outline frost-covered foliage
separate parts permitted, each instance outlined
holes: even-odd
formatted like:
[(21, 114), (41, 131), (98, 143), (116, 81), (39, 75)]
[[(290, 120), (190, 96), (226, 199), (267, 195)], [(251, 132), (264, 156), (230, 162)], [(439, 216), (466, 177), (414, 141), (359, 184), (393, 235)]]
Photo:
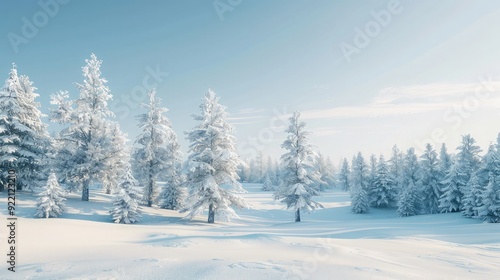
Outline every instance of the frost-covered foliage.
[(309, 212), (319, 208), (323, 208), (322, 205), (312, 200), (312, 197), (319, 195), (319, 191), (317, 187), (320, 181), (319, 174), (313, 169), (315, 154), (311, 146), (308, 141), (309, 132), (305, 130), (306, 123), (299, 120), (300, 116), (300, 112), (294, 112), (292, 116), (289, 118), (290, 124), (285, 132), (288, 134), (287, 139), (282, 143), (281, 147), (288, 151), (280, 157), (283, 164), (283, 169), (281, 175), (282, 183), (276, 190), (274, 194), (275, 199), (280, 201), (286, 204), (287, 208), (295, 211), (295, 222), (301, 222), (300, 209)]
[(189, 195), (185, 206), (180, 212), (188, 212), (187, 218), (191, 219), (201, 214), (208, 208), (208, 223), (215, 223), (215, 215), (224, 221), (237, 216), (232, 207), (245, 208), (249, 206), (244, 199), (234, 193), (237, 192), (245, 192), (238, 180), (237, 169), (240, 163), (236, 150), (236, 139), (233, 135), (233, 128), (227, 121), (228, 114), (225, 107), (219, 104), (219, 99), (213, 91), (209, 90), (200, 106), (201, 114), (194, 116), (195, 121), (199, 122), (197, 126), (188, 133), (187, 138), (190, 143), (189, 149), (187, 183), (189, 190)]
[(100, 68), (102, 61), (98, 60), (93, 53), (90, 59), (86, 59), (86, 65), (82, 68), (84, 79), (83, 84), (75, 84), (80, 92), (78, 100), (68, 100), (69, 96), (66, 91), (52, 96), (52, 102), (57, 108), (51, 111), (52, 121), (57, 122), (66, 126), (59, 134), (56, 140), (57, 150), (55, 166), (60, 181), (69, 185), (70, 190), (82, 189), (82, 201), (89, 201), (89, 187), (91, 183), (96, 182), (106, 185), (116, 182), (117, 171), (114, 167), (120, 166), (124, 159), (126, 146), (122, 145), (124, 136), (117, 124), (109, 119), (115, 116), (108, 108), (108, 102), (112, 97), (109, 89), (106, 85), (106, 79), (102, 78)]
[(381, 208), (395, 206), (396, 202), (396, 197), (394, 197), (394, 192), (393, 190), (395, 187), (393, 180), (389, 173), (389, 168), (387, 163), (383, 155), (381, 155), (376, 166), (376, 172), (371, 191), (370, 200), (370, 206)]
[(404, 159), (403, 172), (403, 176), (401, 188), (398, 198), (398, 203), (397, 214), (402, 217), (407, 216), (411, 216), (419, 214), (419, 205), (422, 203), (418, 194), (419, 184), (419, 166), (417, 157), (415, 153), (414, 148), (410, 148), (407, 152)]
[(462, 136), (462, 144), (457, 148), (459, 152), (453, 166), (449, 171), (444, 180), (444, 185), (443, 194), (440, 200), (440, 204), (441, 212), (456, 212), (464, 209), (464, 194), (468, 192), (467, 184), (469, 181), (472, 174), (477, 171), (480, 161), (479, 153), (482, 151), (479, 146), (475, 145), (476, 141), (469, 135)]
[(141, 199), (140, 189), (137, 182), (133, 176), (130, 168), (128, 168), (123, 177), (122, 181), (119, 185), (114, 191), (113, 208), (110, 212), (112, 218), (115, 223), (123, 223), (127, 224), (140, 222), (142, 213), (139, 203)]
[(439, 201), (442, 194), (440, 181), (440, 177), (437, 153), (430, 144), (427, 144), (424, 153), (421, 157), (421, 174), (420, 183), (422, 187), (421, 191), (422, 205), (422, 209), (424, 213), (436, 214), (440, 212), (439, 205)]
[(266, 176), (263, 183), (261, 191), (274, 191), (275, 189), (275, 187), (269, 175), (266, 175)]
[(18, 76), (17, 69), (14, 64), (4, 85), (0, 90), (0, 171), (3, 172), (0, 177), (4, 179), (8, 169), (15, 169), (17, 174), (17, 187), (19, 191), (25, 187), (32, 189), (40, 186), (46, 181), (48, 176), (47, 172), (48, 160), (47, 154), (50, 149), (51, 142), (47, 130), (47, 125), (40, 120), (44, 115), (39, 111), (40, 104), (35, 100), (39, 95), (35, 93), (36, 89), (27, 76)]
[(62, 214), (65, 209), (65, 196), (59, 185), (55, 173), (50, 173), (47, 183), (43, 190), (39, 195), (39, 199), (37, 201), (37, 211), (35, 216), (42, 218), (58, 217)]
[(334, 173), (335, 173), (333, 166), (330, 159), (329, 158), (325, 158), (323, 154), (322, 153), (318, 153), (315, 161), (314, 168), (319, 175), (320, 176), (320, 180), (318, 183), (318, 190), (323, 191), (329, 188), (333, 188), (335, 185)]
[[(165, 114), (168, 110), (160, 106), (161, 101), (156, 95), (156, 90), (151, 90), (148, 95), (149, 102), (140, 106), (148, 111), (137, 116), (141, 133), (137, 136), (136, 145), (133, 154), (135, 174), (143, 188), (143, 204), (150, 206), (157, 202), (159, 193), (158, 184), (159, 177), (163, 174), (168, 181), (168, 187), (172, 187), (176, 189), (169, 193), (163, 193), (163, 195), (176, 194), (178, 189), (182, 183), (182, 178), (176, 178), (180, 176), (180, 151), (176, 136), (171, 127), (171, 123)], [(170, 202), (165, 202), (167, 207)]]
[(339, 188), (344, 191), (349, 191), (350, 187), (350, 169), (348, 161), (346, 158), (344, 158), (341, 168), (339, 172), (338, 179)]
[(490, 173), (490, 177), (487, 185), (484, 191), (481, 196), (482, 205), (477, 208), (479, 218), (487, 222), (494, 223), (500, 223), (500, 183), (498, 177)]
[(390, 159), (389, 160), (389, 173), (395, 185), (395, 187), (393, 190), (393, 195), (394, 197), (398, 197), (403, 185), (403, 167), (404, 163), (403, 154), (395, 144), (392, 149), (392, 154)]
[(357, 156), (353, 160), (352, 164), (351, 183), (350, 189), (351, 205), (351, 211), (356, 214), (368, 213), (370, 201), (369, 196), (369, 179), (368, 166), (365, 161), (360, 151)]

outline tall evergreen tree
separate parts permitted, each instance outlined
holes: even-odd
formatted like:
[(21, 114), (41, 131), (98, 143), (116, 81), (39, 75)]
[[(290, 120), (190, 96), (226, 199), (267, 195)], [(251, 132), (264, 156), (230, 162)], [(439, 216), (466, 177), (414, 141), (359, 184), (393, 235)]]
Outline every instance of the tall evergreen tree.
[(143, 187), (143, 203), (149, 207), (156, 203), (159, 194), (158, 181), (160, 175), (165, 174), (169, 179), (170, 187), (174, 186), (178, 188), (181, 182), (177, 182), (178, 178), (171, 178), (180, 176), (180, 153), (175, 134), (171, 128), (171, 124), (165, 114), (168, 110), (161, 106), (161, 100), (156, 96), (156, 92), (153, 88), (148, 94), (149, 99), (147, 104), (140, 104), (147, 111), (136, 116), (139, 123), (140, 132), (135, 142), (136, 146), (133, 153), (135, 176)]
[(442, 194), (440, 181), (439, 164), (436, 151), (433, 148), (431, 144), (427, 144), (423, 155), (421, 155), (421, 177), (422, 195), (421, 193), (422, 201), (422, 209), (424, 213), (436, 214), (440, 212), (439, 205), (439, 201)]
[(350, 188), (350, 169), (349, 164), (346, 158), (344, 158), (338, 177), (339, 186), (342, 191), (348, 191)]
[(76, 84), (80, 94), (78, 99), (70, 101), (67, 91), (52, 96), (51, 103), (57, 106), (52, 112), (52, 121), (57, 122), (66, 126), (59, 134), (56, 140), (57, 152), (55, 159), (55, 167), (61, 182), (68, 184), (71, 190), (82, 189), (82, 201), (89, 201), (89, 188), (92, 183), (97, 182), (102, 184), (113, 178), (115, 170), (106, 168), (122, 160), (125, 153), (120, 152), (127, 146), (115, 146), (118, 141), (114, 137), (122, 132), (117, 132), (118, 126), (110, 119), (115, 116), (108, 108), (108, 102), (112, 97), (109, 89), (106, 85), (107, 80), (101, 77), (100, 67), (102, 63), (93, 53), (90, 58), (86, 60), (86, 65), (82, 68), (84, 79), (83, 84)]
[(110, 212), (112, 218), (115, 223), (124, 223), (126, 224), (139, 222), (141, 219), (142, 211), (139, 205), (141, 198), (140, 190), (137, 182), (133, 176), (130, 166), (128, 165), (125, 172), (122, 175), (122, 180), (115, 192), (113, 203), (114, 208)]
[(290, 125), (286, 131), (288, 135), (281, 147), (288, 151), (282, 155), (281, 159), (284, 165), (284, 169), (282, 173), (282, 183), (275, 193), (275, 199), (280, 200), (287, 205), (287, 209), (291, 209), (295, 211), (295, 222), (301, 222), (300, 210), (311, 211), (317, 208), (323, 208), (322, 205), (312, 200), (312, 197), (319, 195), (319, 191), (316, 187), (320, 179), (318, 174), (311, 169), (314, 163), (315, 154), (312, 149), (312, 147), (308, 142), (309, 132), (305, 130), (306, 123), (299, 120), (300, 116), (300, 112), (294, 112), (290, 119)]
[(358, 214), (367, 213), (369, 210), (369, 178), (368, 167), (360, 151), (357, 156), (354, 158), (352, 166), (351, 183), (350, 189), (351, 205), (351, 212)]
[(378, 161), (376, 169), (376, 173), (374, 182), (372, 192), (370, 203), (372, 206), (381, 208), (386, 207), (395, 206), (396, 200), (394, 196), (393, 188), (395, 187), (391, 177), (389, 173), (389, 168), (387, 163), (383, 155), (381, 155)]
[(484, 191), (481, 196), (482, 205), (477, 208), (479, 218), (487, 222), (492, 223), (500, 223), (500, 185), (498, 177), (493, 174), (491, 174), (487, 185)]
[(375, 194), (374, 195), (375, 184), (377, 173), (377, 160), (375, 155), (373, 153), (370, 157), (370, 163), (368, 179), (368, 191), (370, 199), (370, 205), (373, 206), (371, 203), (372, 200)]
[(10, 169), (15, 169), (17, 173), (17, 189), (21, 190), (25, 187), (32, 189), (41, 185), (47, 179), (46, 168), (48, 165), (48, 159), (46, 155), (49, 151), (51, 142), (47, 130), (47, 125), (43, 123), (41, 119), (44, 115), (39, 111), (40, 104), (35, 100), (39, 95), (35, 93), (36, 89), (27, 76), (18, 76), (16, 65), (14, 65), (4, 85), (0, 90), (0, 171), (2, 171), (2, 181), (5, 181), (7, 171)]
[(190, 189), (187, 205), (180, 212), (189, 212), (187, 218), (193, 218), (197, 215), (202, 214), (208, 207), (208, 223), (214, 223), (216, 215), (223, 219), (228, 219), (233, 216), (237, 216), (232, 207), (244, 208), (249, 206), (244, 199), (238, 196), (233, 192), (244, 192), (243, 188), (239, 182), (236, 171), (240, 161), (235, 145), (236, 139), (232, 134), (233, 128), (228, 122), (226, 108), (219, 104), (219, 99), (212, 90), (209, 90), (200, 106), (201, 114), (193, 116), (199, 123), (194, 129), (189, 132), (187, 138), (190, 142), (188, 163), (189, 167), (187, 178), (187, 183)]
[(394, 197), (398, 197), (403, 185), (403, 167), (404, 163), (403, 154), (395, 144), (392, 149), (392, 154), (390, 159), (389, 160), (389, 173), (394, 183), (393, 194)]
[(418, 194), (419, 184), (419, 164), (415, 153), (414, 148), (409, 148), (407, 152), (404, 159), (404, 164), (402, 169), (403, 176), (401, 188), (398, 199), (398, 203), (397, 214), (402, 217), (409, 216), (417, 215), (419, 211), (419, 205), (421, 204), (421, 200)]
[[(461, 145), (457, 148), (458, 152), (456, 161), (446, 176), (444, 182), (444, 193), (439, 202), (444, 206), (440, 207), (442, 212), (454, 212), (463, 210), (464, 204), (464, 194), (468, 192), (467, 185), (472, 174), (478, 169), (480, 160), (479, 154), (481, 150), (479, 146), (475, 145), (476, 141), (469, 135), (463, 135)], [(458, 203), (458, 207), (454, 206)]]

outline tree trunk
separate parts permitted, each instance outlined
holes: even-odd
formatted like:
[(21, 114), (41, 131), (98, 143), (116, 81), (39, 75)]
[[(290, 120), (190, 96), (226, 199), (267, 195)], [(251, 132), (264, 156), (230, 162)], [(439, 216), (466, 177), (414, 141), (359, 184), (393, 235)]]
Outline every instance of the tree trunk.
[(89, 201), (89, 180), (85, 180), (83, 183), (82, 188), (82, 201)]
[(299, 222), (301, 221), (300, 214), (300, 209), (297, 209), (295, 213), (295, 222)]
[(214, 223), (215, 221), (215, 213), (213, 208), (213, 204), (210, 204), (209, 207), (208, 219), (208, 223)]

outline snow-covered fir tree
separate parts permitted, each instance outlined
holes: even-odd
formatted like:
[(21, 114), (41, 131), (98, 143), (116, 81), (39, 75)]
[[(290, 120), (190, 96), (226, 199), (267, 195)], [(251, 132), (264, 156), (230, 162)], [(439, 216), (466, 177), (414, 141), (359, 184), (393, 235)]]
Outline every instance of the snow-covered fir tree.
[(186, 206), (180, 212), (188, 212), (188, 219), (203, 213), (208, 207), (208, 223), (214, 223), (216, 216), (227, 221), (230, 217), (237, 216), (232, 207), (244, 208), (248, 207), (246, 201), (234, 192), (245, 192), (238, 180), (236, 171), (240, 161), (235, 145), (236, 139), (233, 134), (233, 128), (227, 121), (228, 114), (225, 107), (219, 104), (219, 99), (213, 91), (209, 90), (200, 106), (201, 114), (193, 117), (199, 124), (187, 134), (187, 138), (190, 143), (189, 149), (187, 183), (189, 187), (189, 195)]
[(308, 141), (309, 132), (305, 130), (306, 123), (300, 120), (300, 112), (294, 112), (289, 119), (290, 125), (285, 132), (288, 134), (287, 138), (281, 146), (288, 151), (280, 157), (283, 163), (282, 178), (282, 183), (277, 189), (274, 195), (275, 199), (280, 200), (287, 205), (287, 209), (295, 210), (295, 222), (301, 222), (300, 211), (302, 210), (308, 212), (312, 211), (318, 208), (323, 208), (322, 205), (312, 200), (313, 196), (319, 195), (319, 191), (317, 187), (320, 180), (318, 173), (312, 168), (314, 164), (315, 154), (311, 146)]
[(164, 209), (175, 210), (181, 210), (187, 197), (187, 190), (185, 187), (186, 176), (182, 173), (182, 154), (180, 150), (180, 146), (178, 143), (176, 134), (172, 131), (171, 137), (166, 147), (168, 154), (168, 161), (165, 170), (160, 174), (160, 178), (166, 182), (159, 197), (159, 206)]
[(390, 159), (389, 160), (389, 173), (394, 183), (393, 195), (394, 197), (398, 197), (403, 183), (403, 169), (404, 161), (403, 154), (395, 144), (392, 149), (392, 154)]
[(370, 199), (370, 204), (374, 195), (373, 190), (374, 192), (375, 185), (374, 187), (377, 173), (377, 160), (375, 155), (373, 153), (370, 157), (370, 162), (368, 180), (368, 191)]
[(250, 163), (250, 182), (257, 183), (262, 183), (266, 174), (266, 166), (263, 158), (263, 154), (260, 150), (257, 154), (256, 158), (252, 159)]
[(262, 187), (261, 191), (274, 191), (275, 189), (275, 187), (268, 173), (265, 178)]
[[(176, 136), (171, 127), (171, 123), (165, 115), (167, 109), (161, 106), (161, 100), (156, 96), (156, 92), (154, 89), (148, 92), (148, 104), (142, 103), (141, 106), (146, 112), (137, 116), (139, 123), (140, 133), (137, 137), (133, 154), (135, 176), (143, 188), (143, 204), (149, 207), (156, 203), (159, 192), (158, 182), (160, 174), (163, 174), (170, 179), (170, 183), (177, 190), (180, 186), (181, 182), (180, 178), (171, 178), (180, 176), (179, 166), (180, 160), (180, 156), (179, 147), (177, 143)], [(175, 191), (170, 193), (174, 195)]]
[(414, 148), (410, 148), (407, 152), (404, 159), (404, 164), (402, 169), (403, 176), (402, 183), (400, 191), (398, 198), (398, 207), (396, 211), (399, 216), (403, 217), (417, 215), (419, 212), (419, 205), (421, 205), (421, 199), (418, 194), (419, 184), (419, 165), (417, 157)]
[(441, 189), (439, 168), (439, 164), (436, 151), (433, 148), (431, 144), (427, 144), (424, 152), (421, 156), (421, 172), (420, 176), (422, 189), (421, 188), (422, 205), (422, 209), (424, 213), (436, 214), (440, 212), (439, 203), (440, 198), (442, 194)]
[(382, 154), (379, 158), (378, 163), (376, 167), (376, 173), (375, 178), (371, 192), (370, 201), (370, 206), (381, 208), (386, 207), (390, 207), (395, 206), (396, 202), (396, 198), (394, 195), (393, 188), (395, 187), (391, 177), (389, 173), (389, 168), (387, 162)]
[(104, 169), (107, 171), (103, 173), (101, 181), (102, 186), (106, 194), (111, 194), (118, 186), (123, 176), (122, 174), (129, 164), (130, 154), (130, 150), (127, 144), (128, 140), (127, 135), (120, 130), (120, 126), (116, 123), (110, 123), (110, 135), (106, 140), (111, 141), (108, 143), (106, 143), (110, 150), (107, 151), (114, 155), (108, 159), (104, 161)]
[(139, 203), (142, 197), (139, 185), (135, 178), (133, 176), (130, 166), (127, 166), (125, 172), (122, 176), (122, 180), (118, 187), (113, 191), (115, 192), (112, 204), (113, 204), (113, 208), (110, 212), (112, 218), (115, 223), (126, 223), (124, 224), (136, 223), (141, 220), (142, 212), (141, 208)]
[(48, 164), (47, 154), (50, 149), (51, 142), (47, 130), (47, 125), (43, 123), (41, 119), (44, 115), (39, 110), (40, 104), (35, 100), (39, 95), (35, 93), (36, 89), (27, 76), (18, 76), (17, 69), (14, 64), (4, 85), (0, 90), (0, 169), (3, 182), (8, 169), (15, 169), (17, 174), (17, 189), (22, 190), (25, 186), (29, 189), (41, 186), (47, 179), (48, 175), (46, 171)]
[(479, 146), (475, 145), (476, 141), (469, 134), (462, 136), (461, 145), (456, 149), (459, 151), (453, 166), (447, 174), (444, 180), (443, 195), (441, 196), (440, 203), (441, 212), (454, 212), (462, 210), (464, 206), (464, 194), (468, 192), (467, 185), (472, 174), (478, 169), (480, 161), (479, 153), (482, 151)]
[(114, 178), (116, 170), (107, 168), (121, 161), (125, 153), (120, 150), (128, 148), (124, 145), (116, 146), (117, 141), (114, 137), (122, 132), (117, 133), (118, 126), (110, 119), (115, 116), (108, 108), (108, 102), (112, 97), (109, 89), (106, 85), (107, 80), (101, 77), (100, 67), (102, 63), (93, 53), (90, 58), (86, 60), (86, 65), (82, 68), (84, 79), (83, 84), (76, 84), (79, 91), (79, 98), (75, 100), (68, 100), (69, 96), (67, 92), (61, 92), (52, 96), (52, 104), (57, 107), (51, 111), (52, 120), (66, 126), (59, 134), (56, 139), (57, 153), (55, 159), (55, 167), (60, 181), (68, 185), (71, 190), (82, 189), (82, 201), (89, 201), (89, 186), (94, 183), (102, 184)]
[(491, 223), (500, 223), (500, 182), (498, 182), (499, 178), (493, 174), (491, 174), (487, 185), (484, 191), (481, 196), (482, 205), (477, 208), (478, 213), (478, 217), (484, 221)]
[(338, 175), (338, 180), (339, 188), (343, 191), (348, 191), (350, 188), (350, 169), (349, 164), (346, 158), (345, 157), (342, 163), (341, 168)]
[(369, 173), (368, 166), (365, 161), (360, 151), (353, 161), (352, 166), (350, 191), (351, 203), (351, 212), (358, 214), (367, 213), (369, 210)]
[(42, 218), (59, 217), (65, 209), (65, 195), (59, 185), (55, 173), (50, 173), (47, 183), (43, 190), (39, 195), (37, 203), (37, 209), (36, 216)]

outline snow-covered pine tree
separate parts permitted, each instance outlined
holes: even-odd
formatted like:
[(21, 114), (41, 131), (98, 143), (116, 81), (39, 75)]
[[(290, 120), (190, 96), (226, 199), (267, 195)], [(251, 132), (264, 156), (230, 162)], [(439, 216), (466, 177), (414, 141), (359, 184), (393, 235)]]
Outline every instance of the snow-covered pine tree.
[(124, 223), (126, 224), (139, 222), (141, 220), (142, 212), (139, 202), (142, 198), (140, 190), (138, 183), (133, 176), (130, 166), (128, 165), (125, 172), (122, 176), (122, 180), (118, 187), (113, 191), (115, 192), (113, 200), (113, 208), (110, 212), (112, 218), (115, 223)]
[(375, 206), (371, 203), (374, 198), (374, 193), (375, 183), (377, 172), (377, 161), (376, 157), (373, 153), (370, 157), (370, 163), (368, 177), (368, 191), (370, 203), (370, 206)]
[[(269, 156), (268, 155), (266, 167), (266, 172), (265, 177), (269, 177), (272, 183), (272, 179), (276, 177), (274, 165), (274, 163), (271, 157)], [(264, 181), (265, 183), (265, 179), (264, 177)]]
[(491, 178), (499, 178), (500, 174), (500, 157), (497, 149), (494, 145), (490, 145), (487, 153), (482, 158), (479, 169), (473, 173), (466, 187), (467, 191), (464, 195), (462, 214), (467, 217), (479, 217), (478, 209), (483, 206), (482, 198)]
[(102, 175), (101, 183), (106, 194), (110, 194), (117, 188), (119, 184), (122, 179), (124, 170), (129, 166), (130, 156), (130, 150), (127, 145), (128, 139), (126, 134), (121, 131), (119, 125), (116, 123), (110, 123), (111, 129), (109, 136), (111, 136), (105, 140), (111, 141), (108, 143), (109, 151), (113, 156), (103, 160), (104, 169), (105, 171)]
[(351, 203), (351, 212), (358, 214), (367, 213), (369, 210), (369, 179), (368, 166), (365, 161), (360, 151), (358, 154), (353, 160), (352, 167), (350, 191)]
[(112, 97), (109, 89), (106, 85), (107, 80), (101, 77), (100, 67), (102, 63), (93, 53), (90, 58), (86, 60), (86, 65), (82, 68), (84, 79), (83, 84), (75, 84), (80, 92), (78, 100), (68, 100), (68, 92), (61, 92), (52, 96), (52, 104), (58, 106), (51, 112), (52, 120), (66, 126), (59, 134), (55, 142), (57, 147), (55, 166), (60, 181), (69, 185), (71, 190), (82, 189), (82, 201), (89, 201), (89, 188), (92, 183), (97, 182), (102, 184), (108, 179), (113, 177), (112, 173), (117, 171), (105, 169), (114, 163), (122, 160), (123, 153), (116, 150), (126, 149), (125, 145), (120, 148), (113, 139), (117, 126), (111, 119), (114, 115), (108, 108), (108, 102)]
[[(469, 134), (462, 136), (461, 145), (456, 149), (459, 151), (453, 166), (445, 177), (444, 182), (445, 185), (443, 191), (443, 195), (440, 200), (440, 204), (441, 212), (454, 212), (462, 210), (464, 206), (464, 194), (468, 192), (467, 185), (472, 174), (477, 171), (480, 161), (479, 153), (482, 151), (479, 146), (475, 145), (476, 141)], [(458, 204), (458, 208), (454, 207), (457, 202)]]
[(398, 203), (397, 214), (402, 217), (417, 215), (419, 212), (419, 205), (421, 205), (421, 199), (418, 194), (418, 190), (420, 185), (419, 176), (419, 165), (417, 157), (414, 148), (410, 148), (407, 152), (404, 159), (404, 163), (402, 172), (403, 176), (402, 179), (402, 183), (400, 193), (398, 199)]
[(349, 164), (346, 158), (344, 158), (341, 168), (338, 175), (338, 180), (339, 186), (342, 191), (349, 191), (350, 187), (350, 169)]
[(404, 161), (403, 154), (395, 144), (392, 149), (392, 154), (390, 159), (389, 160), (389, 173), (394, 183), (393, 194), (394, 197), (399, 197), (399, 194), (402, 188), (403, 182), (403, 171)]
[(188, 133), (187, 138), (190, 142), (188, 162), (189, 166), (187, 177), (187, 184), (190, 190), (186, 206), (182, 209), (180, 213), (189, 212), (187, 218), (192, 218), (203, 213), (208, 207), (208, 223), (214, 223), (216, 215), (222, 219), (228, 220), (230, 217), (237, 216), (232, 207), (245, 208), (249, 206), (244, 199), (234, 193), (245, 191), (239, 182), (236, 171), (240, 161), (235, 145), (236, 139), (233, 135), (233, 128), (227, 121), (228, 114), (225, 107), (219, 104), (219, 97), (210, 89), (203, 99), (203, 103), (200, 105), (201, 115), (195, 115), (194, 119), (200, 123)]
[(300, 113), (295, 111), (289, 119), (291, 124), (285, 132), (288, 134), (287, 138), (281, 146), (288, 151), (280, 157), (283, 163), (282, 179), (282, 183), (277, 189), (274, 195), (276, 200), (280, 200), (287, 205), (287, 209), (291, 209), (295, 211), (295, 222), (301, 222), (300, 210), (309, 212), (319, 208), (323, 208), (322, 205), (312, 200), (312, 197), (319, 195), (319, 191), (316, 187), (320, 179), (318, 173), (313, 170), (315, 154), (311, 146), (308, 141), (309, 132), (305, 130), (306, 123), (299, 120)]
[(490, 223), (500, 223), (500, 185), (498, 177), (493, 174), (490, 174), (490, 178), (488, 183), (482, 195), (481, 194), (482, 205), (477, 208), (478, 213), (478, 217), (483, 220)]
[(275, 189), (275, 188), (270, 178), (269, 173), (265, 178), (262, 187), (261, 191), (274, 191)]
[(422, 198), (422, 209), (424, 213), (436, 214), (440, 212), (439, 203), (440, 198), (442, 194), (440, 180), (439, 168), (438, 164), (437, 153), (433, 148), (431, 144), (427, 144), (423, 155), (421, 155), (421, 164), (420, 175), (422, 190), (421, 196)]
[(158, 186), (158, 179), (161, 174), (165, 174), (171, 181), (177, 188), (181, 182), (176, 180), (181, 178), (172, 178), (171, 175), (179, 176), (179, 167), (175, 165), (179, 164), (179, 148), (169, 120), (164, 114), (168, 111), (166, 108), (160, 106), (161, 100), (156, 96), (156, 92), (154, 89), (148, 92), (149, 102), (140, 106), (148, 111), (146, 113), (140, 114), (136, 117), (139, 122), (140, 133), (135, 142), (136, 146), (133, 153), (135, 175), (139, 182), (143, 187), (143, 204), (150, 207), (156, 202), (159, 193)]
[(167, 164), (165, 169), (160, 176), (165, 182), (163, 189), (159, 197), (159, 204), (161, 208), (172, 210), (180, 210), (184, 205), (187, 195), (187, 190), (185, 187), (186, 178), (184, 174), (182, 174), (182, 154), (177, 140), (177, 136), (173, 130), (172, 131), (169, 142), (166, 147), (167, 148), (168, 158)]
[(17, 69), (14, 64), (4, 85), (0, 90), (0, 170), (5, 173), (0, 177), (5, 178), (6, 172), (11, 168), (16, 170), (17, 174), (17, 189), (22, 190), (25, 186), (29, 189), (40, 186), (46, 181), (48, 176), (46, 168), (48, 165), (48, 159), (46, 155), (50, 148), (50, 138), (47, 132), (47, 125), (43, 123), (41, 119), (44, 115), (39, 111), (40, 104), (35, 100), (39, 95), (35, 93), (36, 89), (27, 76), (18, 76)]
[(35, 216), (42, 218), (58, 217), (62, 214), (65, 209), (65, 196), (59, 185), (55, 173), (50, 173), (47, 183), (43, 190), (39, 195), (39, 198), (37, 202), (37, 211)]
[(395, 187), (391, 177), (389, 173), (389, 168), (387, 163), (383, 155), (380, 155), (376, 169), (376, 174), (373, 186), (370, 204), (374, 207), (378, 207), (379, 208), (395, 206), (396, 204), (396, 198), (392, 189)]

